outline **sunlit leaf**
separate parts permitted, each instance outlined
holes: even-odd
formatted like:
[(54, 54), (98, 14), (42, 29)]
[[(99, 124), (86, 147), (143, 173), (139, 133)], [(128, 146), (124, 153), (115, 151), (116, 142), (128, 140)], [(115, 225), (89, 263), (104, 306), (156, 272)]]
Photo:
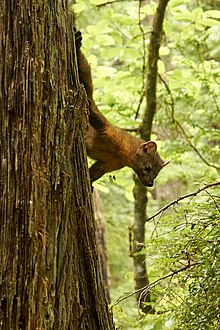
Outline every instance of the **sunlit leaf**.
[(161, 56), (165, 56), (170, 54), (170, 48), (166, 46), (161, 46), (159, 50), (160, 57)]
[(185, 0), (187, 1), (183, 0), (171, 0), (169, 3), (169, 7), (175, 7), (186, 4), (188, 2), (190, 2), (190, 0)]
[(206, 18), (202, 18), (198, 20), (199, 23), (206, 26), (220, 26), (220, 21), (214, 19)]
[(91, 4), (96, 5), (100, 5), (106, 3), (106, 0), (88, 0)]
[(114, 45), (115, 43), (114, 37), (113, 39), (110, 35), (104, 34), (99, 34), (101, 35), (97, 35), (96, 38), (96, 39), (98, 42), (99, 43), (103, 46), (106, 45), (104, 46)]
[(115, 68), (106, 66), (97, 66), (96, 71), (96, 73), (100, 76), (98, 77), (102, 77), (102, 78), (111, 76), (117, 72), (117, 70)]
[(210, 10), (203, 12), (208, 16), (212, 17), (213, 18), (220, 19), (220, 11), (218, 10)]

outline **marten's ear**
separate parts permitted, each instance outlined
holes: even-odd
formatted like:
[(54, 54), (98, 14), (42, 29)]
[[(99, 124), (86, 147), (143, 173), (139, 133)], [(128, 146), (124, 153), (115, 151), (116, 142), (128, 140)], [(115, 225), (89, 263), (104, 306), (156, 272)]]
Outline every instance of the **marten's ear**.
[(152, 141), (148, 141), (148, 142), (143, 143), (139, 146), (138, 151), (138, 152), (147, 153), (152, 155), (156, 155), (155, 154), (157, 150), (157, 145), (156, 143)]

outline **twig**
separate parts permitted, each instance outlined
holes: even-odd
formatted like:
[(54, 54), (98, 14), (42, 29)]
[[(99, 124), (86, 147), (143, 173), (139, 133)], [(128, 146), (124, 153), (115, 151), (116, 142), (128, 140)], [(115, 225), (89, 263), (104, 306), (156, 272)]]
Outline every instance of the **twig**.
[(119, 2), (122, 2), (124, 0), (114, 0), (112, 1), (108, 1), (104, 3), (97, 5), (98, 8), (100, 8), (107, 5), (112, 4)]
[(147, 290), (151, 287), (160, 282), (168, 278), (171, 278), (179, 273), (184, 271), (199, 264), (197, 261), (196, 263), (190, 264), (188, 264), (184, 267), (166, 275), (145, 286), (139, 289), (132, 292), (126, 294), (120, 297), (112, 304), (111, 303), (110, 309), (117, 305), (118, 304), (122, 301), (140, 292), (142, 292), (142, 293)]
[(153, 219), (157, 216), (162, 213), (166, 210), (173, 205), (178, 204), (178, 202), (182, 200), (187, 198), (196, 196), (198, 194), (203, 191), (212, 187), (220, 185), (220, 181), (219, 181), (212, 183), (208, 184), (201, 188), (193, 192), (179, 197), (174, 200), (166, 205), (157, 212), (152, 216), (145, 220), (147, 221), (147, 222)]
[(184, 136), (186, 140), (190, 146), (200, 158), (207, 166), (212, 167), (219, 171), (220, 169), (220, 167), (215, 165), (208, 162), (198, 150), (192, 143), (189, 137), (184, 129), (181, 125), (176, 119), (174, 115), (174, 99), (171, 91), (167, 83), (162, 77), (162, 76), (158, 74), (158, 75), (160, 79), (163, 83), (171, 99), (171, 105), (170, 103), (171, 109), (171, 114), (173, 122), (174, 123), (175, 123)]
[(147, 70), (146, 93), (146, 106), (143, 118), (143, 122), (140, 128), (141, 137), (145, 140), (149, 142), (151, 133), (153, 120), (156, 112), (156, 100), (157, 102), (156, 93), (157, 78), (158, 68), (157, 66), (159, 58), (159, 50), (161, 43), (163, 31), (163, 23), (166, 7), (169, 1), (170, 0), (160, 0), (153, 20), (153, 27), (148, 48), (148, 57)]
[(141, 6), (142, 0), (139, 0), (138, 17), (138, 23), (142, 38), (143, 48), (142, 66), (142, 91), (139, 102), (136, 112), (135, 119), (136, 120), (139, 114), (140, 108), (144, 98), (145, 94), (145, 78), (146, 60), (146, 53), (145, 40), (145, 36), (141, 21)]
[(211, 195), (207, 190), (206, 192), (212, 200), (217, 210), (220, 212), (220, 208), (217, 203), (213, 195)]

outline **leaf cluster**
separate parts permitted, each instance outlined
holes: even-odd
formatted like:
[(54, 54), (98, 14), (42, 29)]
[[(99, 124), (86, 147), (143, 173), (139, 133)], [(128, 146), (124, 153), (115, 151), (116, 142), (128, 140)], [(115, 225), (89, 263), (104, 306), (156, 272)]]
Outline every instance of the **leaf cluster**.
[[(155, 287), (155, 292), (157, 297), (156, 302), (159, 311), (169, 313), (172, 318), (172, 329), (189, 329), (191, 330), (216, 329), (219, 320), (220, 312), (219, 307), (220, 297), (219, 293), (220, 283), (219, 271), (220, 267), (219, 252), (220, 254), (219, 244), (220, 226), (219, 189), (216, 189), (209, 193), (202, 194), (199, 198), (192, 199), (182, 202), (172, 210), (170, 210), (168, 215), (163, 216), (155, 226), (151, 239), (149, 240), (145, 250), (149, 264), (157, 269), (157, 275), (160, 268), (159, 286)], [(155, 276), (154, 271), (151, 276)]]

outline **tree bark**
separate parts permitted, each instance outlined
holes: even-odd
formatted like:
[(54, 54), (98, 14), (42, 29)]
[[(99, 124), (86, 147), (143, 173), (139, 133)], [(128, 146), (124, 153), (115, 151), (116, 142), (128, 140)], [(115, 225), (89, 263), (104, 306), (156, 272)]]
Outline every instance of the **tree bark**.
[(0, 77), (1, 81), (0, 100), (0, 244), (0, 325), (3, 330), (25, 329), (114, 329), (112, 318), (109, 314), (105, 294), (101, 280), (95, 236), (95, 227), (92, 208), (90, 183), (87, 165), (84, 134), (86, 127), (86, 118), (87, 104), (84, 91), (78, 80), (72, 17), (67, 13), (67, 2), (63, 0), (23, 0), (2, 0), (0, 7), (1, 16), (0, 23)]
[[(145, 242), (145, 226), (143, 223), (143, 216), (147, 217), (146, 216), (146, 208), (147, 200), (146, 187), (142, 185), (137, 177), (135, 177), (135, 186), (133, 192), (135, 200), (135, 214), (133, 230), (134, 240), (133, 247), (134, 249), (132, 254), (134, 263), (135, 277), (135, 290), (137, 290), (147, 286), (149, 283), (146, 264), (146, 259), (144, 254), (139, 254), (144, 246)], [(151, 301), (150, 290), (149, 288), (146, 295), (140, 299), (140, 295), (139, 291), (136, 295), (136, 298), (139, 306), (143, 312), (147, 314), (148, 312), (154, 313), (150, 303)]]
[(103, 213), (99, 194), (97, 190), (94, 190), (93, 197), (94, 203), (95, 215), (97, 226), (96, 234), (97, 238), (97, 243), (100, 261), (101, 269), (102, 279), (106, 293), (108, 302), (110, 304), (111, 299), (110, 298), (110, 273), (109, 262), (107, 246), (106, 230), (105, 219)]
[[(159, 50), (161, 41), (163, 20), (167, 4), (169, 0), (160, 0), (157, 9), (153, 22), (153, 27), (150, 40), (148, 58), (147, 82), (145, 95), (146, 97), (146, 106), (143, 121), (140, 127), (140, 137), (146, 141), (150, 140), (154, 116), (156, 111), (156, 95), (157, 73), (157, 64), (159, 57)], [(134, 232), (133, 247), (134, 249), (132, 254), (134, 259), (135, 285), (135, 289), (137, 290), (148, 285), (149, 283), (146, 266), (145, 256), (140, 254), (136, 255), (136, 253), (140, 252), (145, 243), (145, 227), (147, 200), (147, 190), (136, 177), (135, 180), (134, 194), (135, 202), (135, 207), (134, 211), (135, 215), (134, 222)], [(143, 297), (140, 291), (137, 295), (137, 300), (142, 311), (146, 313), (154, 312), (150, 304), (151, 299), (150, 295), (150, 291)]]

